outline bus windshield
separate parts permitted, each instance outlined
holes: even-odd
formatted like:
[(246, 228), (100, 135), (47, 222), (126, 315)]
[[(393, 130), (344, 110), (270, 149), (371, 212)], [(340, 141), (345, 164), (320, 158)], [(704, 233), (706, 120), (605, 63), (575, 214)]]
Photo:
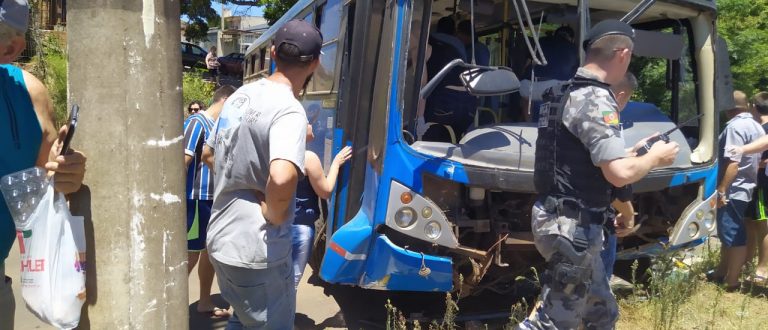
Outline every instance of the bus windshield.
[[(510, 156), (518, 155), (517, 170), (532, 170), (534, 148), (537, 131), (538, 111), (544, 93), (550, 87), (559, 85), (573, 77), (579, 65), (580, 18), (577, 7), (551, 1), (526, 1), (534, 25), (521, 27), (517, 20), (515, 10), (510, 1), (475, 1), (474, 26), (469, 13), (469, 2), (463, 1), (458, 9), (443, 5), (447, 1), (414, 1), (411, 9), (406, 58), (402, 115), (403, 139), (418, 151), (434, 156), (444, 157), (457, 148), (475, 156), (458, 159), (464, 163), (486, 166), (498, 166), (497, 161), (487, 151), (498, 152), (499, 161), (508, 164)], [(701, 113), (699, 79), (701, 68), (697, 67), (697, 50), (693, 20), (697, 13), (692, 9), (667, 3), (658, 3), (632, 24), (637, 32), (636, 48), (629, 71), (634, 74), (638, 82), (630, 101), (621, 115), (622, 130), (627, 146), (658, 131), (664, 131)], [(427, 98), (421, 99), (418, 92), (447, 64), (456, 59), (483, 66), (510, 68), (520, 81), (520, 90), (501, 96), (471, 96), (458, 76), (466, 69), (456, 68), (442, 80)], [(671, 137), (683, 147), (673, 167), (688, 167), (711, 161), (711, 157), (693, 157), (702, 136), (701, 120), (693, 120)], [(620, 8), (612, 1), (591, 1), (590, 16), (593, 24), (599, 20), (620, 18), (632, 7)], [(535, 47), (539, 45), (548, 65), (538, 65), (527, 47), (526, 38)]]

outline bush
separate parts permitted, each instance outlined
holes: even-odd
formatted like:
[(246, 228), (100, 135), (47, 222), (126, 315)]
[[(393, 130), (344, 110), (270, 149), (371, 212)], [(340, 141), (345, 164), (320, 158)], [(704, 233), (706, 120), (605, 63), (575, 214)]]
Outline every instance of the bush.
[(211, 103), (216, 86), (215, 83), (210, 82), (203, 79), (203, 70), (197, 69), (183, 73), (183, 106), (186, 107), (191, 102), (196, 100), (202, 102), (207, 105)]
[(68, 98), (67, 81), (68, 62), (65, 44), (65, 42), (61, 36), (55, 33), (44, 33), (37, 31), (39, 51), (25, 67), (29, 71), (44, 83), (48, 90), (51, 98), (54, 111), (54, 123), (57, 128), (65, 124), (66, 119), (68, 115), (67, 102)]

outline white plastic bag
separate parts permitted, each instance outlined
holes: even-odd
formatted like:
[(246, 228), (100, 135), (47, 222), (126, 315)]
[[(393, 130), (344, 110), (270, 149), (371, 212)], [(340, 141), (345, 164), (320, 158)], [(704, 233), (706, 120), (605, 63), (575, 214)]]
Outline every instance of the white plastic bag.
[(22, 295), (29, 310), (44, 322), (62, 329), (72, 329), (78, 326), (82, 306), (85, 300), (85, 243), (83, 217), (72, 216), (63, 195), (54, 192), (52, 183), (48, 182), (45, 188), (45, 193), (30, 217), (31, 229), (18, 232), (19, 245), (21, 253), (21, 279)]

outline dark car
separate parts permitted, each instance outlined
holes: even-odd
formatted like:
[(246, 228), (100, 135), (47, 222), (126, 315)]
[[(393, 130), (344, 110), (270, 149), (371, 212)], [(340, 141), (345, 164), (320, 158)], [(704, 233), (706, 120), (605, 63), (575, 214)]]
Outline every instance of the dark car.
[(181, 42), (182, 63), (184, 67), (194, 68), (196, 67), (205, 69), (206, 67), (205, 60), (207, 53), (204, 49), (196, 45), (185, 42)]
[(223, 57), (219, 57), (218, 60), (220, 64), (220, 70), (222, 74), (237, 76), (242, 76), (243, 72), (244, 54), (240, 53), (231, 53)]

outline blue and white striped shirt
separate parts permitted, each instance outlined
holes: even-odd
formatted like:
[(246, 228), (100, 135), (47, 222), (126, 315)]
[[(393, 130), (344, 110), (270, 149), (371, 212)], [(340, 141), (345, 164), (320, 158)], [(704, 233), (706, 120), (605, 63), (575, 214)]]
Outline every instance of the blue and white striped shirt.
[(205, 141), (211, 133), (214, 123), (212, 119), (201, 113), (197, 113), (188, 117), (184, 123), (184, 132), (185, 154), (193, 157), (193, 161), (189, 165), (187, 173), (186, 190), (188, 199), (201, 200), (213, 200), (213, 176), (211, 170), (202, 161), (202, 152)]

